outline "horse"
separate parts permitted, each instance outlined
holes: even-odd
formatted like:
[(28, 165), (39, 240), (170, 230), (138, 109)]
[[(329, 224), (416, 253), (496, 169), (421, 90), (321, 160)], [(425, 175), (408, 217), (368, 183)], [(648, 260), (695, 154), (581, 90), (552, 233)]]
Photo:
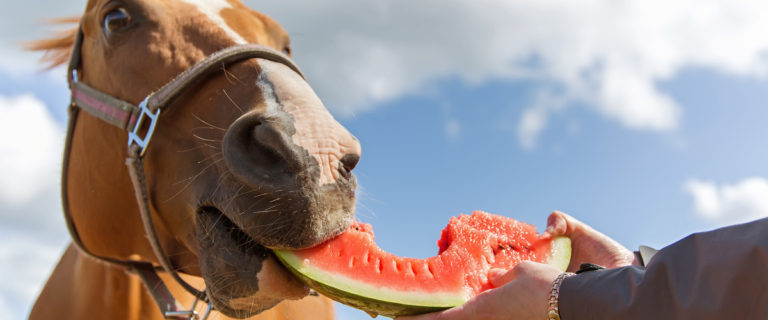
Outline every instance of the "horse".
[[(291, 52), (289, 35), (277, 22), (235, 0), (88, 0), (78, 28), (31, 45), (31, 49), (44, 51), (51, 66), (62, 65), (71, 57), (69, 78), (73, 96), (62, 177), (62, 200), (73, 241), (63, 254), (31, 310), (29, 319), (132, 319), (195, 318), (210, 306), (220, 318), (289, 319), (333, 319), (333, 302), (310, 291), (277, 261), (270, 249), (299, 249), (314, 246), (343, 232), (354, 221), (356, 178), (351, 172), (361, 157), (360, 142), (333, 118), (289, 58)], [(146, 107), (167, 86), (187, 80), (161, 108)], [(117, 101), (121, 108), (82, 112), (84, 103), (100, 106), (101, 101)], [(211, 72), (185, 80), (201, 64)], [(173, 307), (190, 305), (193, 312), (181, 316)], [(156, 296), (164, 294), (176, 299), (164, 306)], [(240, 57), (237, 61), (224, 61), (221, 52)], [(242, 57), (243, 51), (253, 56)]]

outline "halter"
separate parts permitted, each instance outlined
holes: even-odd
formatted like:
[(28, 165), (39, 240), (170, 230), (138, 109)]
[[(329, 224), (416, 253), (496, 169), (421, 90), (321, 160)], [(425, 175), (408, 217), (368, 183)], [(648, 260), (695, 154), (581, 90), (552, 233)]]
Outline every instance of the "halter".
[[(181, 278), (172, 266), (159, 241), (151, 214), (143, 160), (144, 154), (152, 137), (162, 110), (172, 105), (174, 100), (207, 77), (222, 70), (226, 66), (242, 61), (255, 58), (265, 59), (284, 64), (304, 78), (300, 70), (290, 58), (275, 50), (261, 45), (253, 44), (235, 45), (214, 53), (186, 70), (156, 91), (147, 95), (138, 106), (99, 91), (80, 81), (81, 51), (83, 32), (79, 29), (74, 44), (68, 71), (68, 79), (71, 92), (71, 102), (69, 108), (69, 120), (65, 145), (62, 174), (62, 200), (64, 215), (72, 240), (81, 251), (94, 258), (118, 266), (138, 275), (154, 299), (166, 319), (201, 319), (200, 315), (194, 310), (200, 300), (208, 305), (202, 319), (206, 320), (213, 307), (205, 291), (198, 290)], [(124, 260), (97, 255), (85, 247), (78, 233), (69, 209), (67, 187), (67, 176), (72, 137), (79, 109), (83, 110), (129, 133), (126, 163), (133, 185), (145, 234), (160, 265), (159, 267), (148, 261)], [(164, 270), (187, 291), (195, 297), (195, 303), (187, 310), (181, 307), (157, 274), (158, 270)]]

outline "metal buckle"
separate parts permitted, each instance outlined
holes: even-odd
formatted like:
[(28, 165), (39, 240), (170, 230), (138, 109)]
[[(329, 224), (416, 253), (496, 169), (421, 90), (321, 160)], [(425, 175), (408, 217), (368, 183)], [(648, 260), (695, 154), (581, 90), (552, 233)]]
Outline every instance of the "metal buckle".
[(172, 319), (195, 320), (207, 320), (210, 315), (213, 308), (212, 304), (209, 302), (207, 302), (207, 307), (205, 312), (202, 317), (198, 313), (195, 309), (197, 305), (200, 300), (196, 297), (189, 310), (177, 311), (167, 311), (163, 314), (165, 319)]
[(194, 310), (188, 310), (184, 311), (166, 311), (164, 314), (165, 319), (169, 319), (190, 320), (198, 320), (200, 319), (198, 313)]
[[(130, 148), (134, 143), (140, 147), (139, 156), (143, 156), (144, 153), (154, 131), (161, 110), (158, 108), (153, 114), (147, 107), (149, 97), (146, 97), (138, 106), (140, 113), (133, 130), (129, 132), (128, 147)], [(149, 127), (143, 137), (140, 136), (139, 129), (140, 131), (145, 118), (146, 117), (150, 119)]]

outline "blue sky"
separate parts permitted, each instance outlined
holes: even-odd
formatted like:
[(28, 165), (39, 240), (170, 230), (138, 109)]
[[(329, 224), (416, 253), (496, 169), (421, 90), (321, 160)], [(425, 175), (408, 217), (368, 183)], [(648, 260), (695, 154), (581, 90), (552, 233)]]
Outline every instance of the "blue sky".
[[(456, 1), (413, 3), (406, 1), (344, 3), (342, 1), (245, 1), (272, 16), (292, 34), (296, 60), (330, 110), (363, 144), (363, 156), (356, 170), (360, 186), (357, 218), (373, 224), (380, 247), (397, 254), (423, 258), (436, 254), (439, 234), (451, 216), (480, 209), (543, 226), (549, 212), (560, 209), (584, 221), (632, 249), (641, 244), (662, 247), (688, 234), (768, 215), (768, 77), (768, 42), (762, 34), (768, 27), (757, 12), (765, 12), (760, 2), (738, 5), (715, 1), (668, 3), (652, 1), (609, 7), (606, 1), (585, 1), (577, 5), (555, 2), (486, 0), (473, 4)], [(0, 273), (16, 272), (18, 277), (0, 282), (0, 308), (11, 311), (11, 318), (22, 318), (68, 239), (58, 207), (58, 169), (67, 95), (62, 69), (46, 73), (36, 71), (35, 56), (18, 50), (17, 42), (46, 35), (32, 23), (44, 18), (77, 13), (83, 5), (82, 1), (67, 0), (35, 14), (21, 7), (9, 9), (20, 17), (0, 17), (3, 22), (24, 20), (30, 26), (16, 32), (0, 31), (0, 165)], [(339, 308), (340, 319), (364, 319), (369, 316), (353, 309)]]
[[(375, 225), (381, 246), (399, 253), (424, 257), (434, 251), (434, 241), (449, 217), (458, 213), (481, 209), (518, 218), (543, 227), (545, 217), (551, 210), (560, 209), (582, 219), (630, 247), (645, 243), (660, 246), (691, 232), (712, 227), (719, 223), (704, 220), (695, 210), (692, 197), (684, 188), (687, 179), (698, 178), (730, 184), (746, 177), (768, 175), (768, 149), (762, 144), (768, 130), (764, 123), (768, 116), (768, 82), (733, 78), (702, 70), (691, 70), (664, 84), (663, 88), (683, 104), (685, 116), (678, 131), (664, 133), (629, 131), (582, 109), (571, 109), (557, 116), (535, 150), (523, 150), (502, 124), (505, 116), (495, 105), (527, 100), (526, 84), (494, 83), (472, 88), (446, 83), (441, 91), (444, 95), (437, 98), (407, 98), (392, 103), (380, 111), (344, 121), (345, 125), (358, 135), (364, 147), (364, 155), (357, 173), (362, 186), (360, 216)], [(462, 130), (456, 135), (445, 134), (444, 123), (448, 116), (457, 120)], [(403, 234), (414, 240), (403, 241)]]
[[(424, 258), (435, 254), (440, 231), (451, 216), (476, 210), (483, 210), (508, 216), (544, 227), (547, 214), (556, 209), (570, 213), (634, 250), (640, 244), (663, 247), (693, 232), (703, 231), (742, 219), (739, 215), (712, 221), (697, 213), (692, 194), (685, 189), (686, 180), (698, 178), (732, 185), (747, 177), (768, 177), (768, 148), (765, 143), (768, 132), (768, 81), (735, 78), (709, 71), (691, 69), (663, 84), (661, 88), (679, 102), (685, 115), (676, 131), (663, 133), (629, 131), (595, 114), (574, 108), (557, 115), (535, 149), (525, 151), (512, 136), (507, 124), (516, 117), (514, 105), (524, 105), (531, 95), (529, 83), (495, 82), (473, 88), (450, 81), (441, 84), (437, 95), (429, 97), (410, 97), (388, 103), (377, 111), (342, 121), (362, 141), (364, 157), (356, 170), (361, 186), (358, 218), (374, 225), (378, 245), (396, 254)], [(459, 129), (456, 134), (446, 130), (446, 121), (457, 121)], [(350, 319), (364, 319), (365, 314), (344, 310)], [(511, 111), (498, 107), (506, 104), (513, 106)]]

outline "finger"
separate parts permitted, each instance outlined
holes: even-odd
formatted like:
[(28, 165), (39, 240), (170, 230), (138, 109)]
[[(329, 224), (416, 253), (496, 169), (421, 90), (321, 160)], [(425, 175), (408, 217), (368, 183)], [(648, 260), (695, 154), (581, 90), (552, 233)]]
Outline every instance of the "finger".
[(415, 316), (399, 317), (395, 319), (400, 320), (464, 320), (481, 318), (486, 319), (491, 318), (487, 315), (500, 315), (500, 310), (499, 306), (508, 306), (509, 304), (504, 293), (498, 289), (491, 289), (481, 293), (459, 306), (438, 312)]
[(589, 238), (603, 240), (609, 240), (610, 242), (614, 242), (613, 240), (584, 223), (569, 215), (559, 211), (554, 211), (548, 218), (548, 224), (547, 231), (551, 231), (550, 234), (554, 236), (562, 235), (573, 238), (574, 237), (585, 236)]
[(544, 233), (551, 236), (557, 236), (566, 235), (568, 227), (567, 215), (559, 211), (553, 211), (549, 216), (547, 220), (547, 227)]
[(516, 266), (509, 270), (499, 269), (501, 268), (495, 268), (490, 270), (488, 276), (490, 282), (494, 288), (498, 288), (517, 278), (517, 277), (526, 275), (534, 273), (546, 265), (530, 261), (522, 261)]
[(475, 300), (471, 300), (463, 305), (459, 306), (439, 312), (435, 312), (421, 315), (411, 316), (397, 317), (396, 320), (462, 320), (471, 319), (471, 313), (467, 311), (468, 307), (466, 306), (473, 304)]
[(413, 316), (408, 316), (396, 317), (395, 320), (438, 320), (438, 315), (439, 317), (440, 312), (433, 312), (435, 313), (431, 313)]

